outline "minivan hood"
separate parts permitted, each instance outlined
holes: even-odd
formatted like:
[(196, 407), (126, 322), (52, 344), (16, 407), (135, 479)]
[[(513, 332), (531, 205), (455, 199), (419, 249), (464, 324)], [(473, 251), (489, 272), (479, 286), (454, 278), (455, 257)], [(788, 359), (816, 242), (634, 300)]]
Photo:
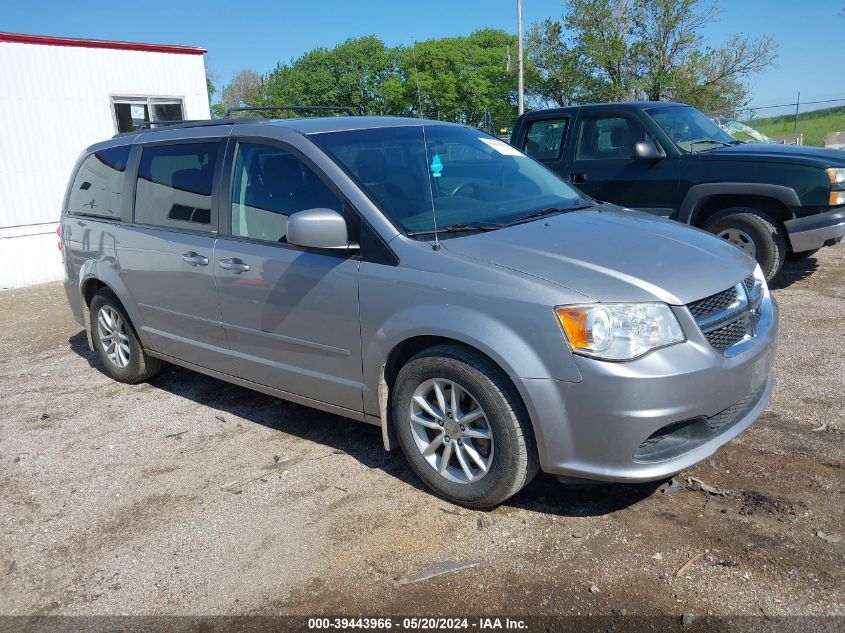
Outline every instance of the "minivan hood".
[(706, 232), (671, 221), (607, 204), (598, 207), (556, 215), (498, 230), (442, 240), (443, 247), (453, 253), (519, 271), (588, 296), (600, 302), (662, 301), (675, 305), (686, 304), (727, 289), (752, 273), (755, 266), (754, 261), (733, 245)]
[(769, 162), (786, 162), (817, 165), (823, 168), (845, 166), (845, 151), (827, 148), (774, 144), (763, 144), (749, 143), (716, 148), (712, 150), (698, 154), (697, 156), (720, 158), (730, 157), (741, 160), (763, 160)]

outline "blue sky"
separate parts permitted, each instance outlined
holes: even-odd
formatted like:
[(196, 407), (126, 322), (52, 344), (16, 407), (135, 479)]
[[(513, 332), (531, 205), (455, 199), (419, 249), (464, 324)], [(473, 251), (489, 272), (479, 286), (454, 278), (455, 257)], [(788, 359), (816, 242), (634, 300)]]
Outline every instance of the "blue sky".
[[(333, 45), (351, 37), (375, 34), (391, 45), (441, 36), (463, 35), (487, 26), (516, 32), (516, 0), (295, 0), (272, 0), (246, 3), (229, 0), (136, 0), (130, 3), (56, 0), (29, 0), (4, 7), (0, 30), (36, 34), (195, 45), (208, 48), (207, 67), (219, 84), (225, 83), (238, 68), (250, 67), (262, 73), (271, 70), (278, 61), (288, 61), (313, 47)], [(837, 71), (845, 37), (845, 19), (842, 15), (845, 0), (721, 0), (721, 19), (704, 32), (714, 46), (738, 31), (750, 36), (773, 34), (779, 43), (778, 65), (751, 80), (752, 106), (793, 102), (800, 89), (802, 101), (845, 98), (845, 88)], [(524, 0), (524, 25), (549, 17), (559, 18), (562, 12), (561, 0)]]

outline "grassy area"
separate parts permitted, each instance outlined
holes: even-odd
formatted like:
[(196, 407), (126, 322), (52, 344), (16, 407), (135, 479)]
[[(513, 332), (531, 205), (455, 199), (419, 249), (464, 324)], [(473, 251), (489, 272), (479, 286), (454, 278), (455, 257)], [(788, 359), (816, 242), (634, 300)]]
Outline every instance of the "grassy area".
[[(799, 114), (798, 119), (798, 132), (804, 134), (804, 145), (824, 146), (826, 134), (830, 132), (845, 131), (845, 106), (827, 108)], [(756, 118), (745, 122), (750, 126), (771, 137), (790, 135), (794, 133), (794, 115), (782, 115), (777, 117), (761, 118)]]

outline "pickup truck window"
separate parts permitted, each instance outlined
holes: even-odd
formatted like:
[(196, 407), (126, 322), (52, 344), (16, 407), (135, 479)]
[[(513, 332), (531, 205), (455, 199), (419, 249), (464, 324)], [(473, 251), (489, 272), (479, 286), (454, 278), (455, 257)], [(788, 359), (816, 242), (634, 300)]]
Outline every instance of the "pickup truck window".
[(527, 155), (538, 160), (557, 160), (560, 156), (562, 147), (569, 119), (547, 119), (530, 122), (523, 149)]
[(736, 139), (722, 129), (711, 119), (693, 107), (687, 106), (666, 106), (652, 108), (646, 111), (682, 151), (695, 153), (737, 143)]
[(651, 136), (640, 123), (629, 117), (619, 116), (597, 116), (583, 119), (578, 143), (576, 159), (628, 159), (632, 157), (635, 143), (644, 140), (650, 140)]

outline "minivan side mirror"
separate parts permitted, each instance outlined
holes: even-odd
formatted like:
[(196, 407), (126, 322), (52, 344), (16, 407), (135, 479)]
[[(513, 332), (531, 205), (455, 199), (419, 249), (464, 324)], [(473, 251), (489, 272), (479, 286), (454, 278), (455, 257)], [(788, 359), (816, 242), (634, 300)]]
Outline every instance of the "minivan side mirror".
[(634, 146), (633, 157), (636, 159), (642, 159), (657, 160), (665, 157), (665, 153), (657, 147), (653, 141), (647, 140), (637, 142)]
[(346, 222), (342, 215), (336, 211), (326, 208), (314, 208), (294, 213), (288, 217), (286, 237), (288, 243), (309, 248), (352, 251), (360, 248), (357, 243), (349, 241)]

